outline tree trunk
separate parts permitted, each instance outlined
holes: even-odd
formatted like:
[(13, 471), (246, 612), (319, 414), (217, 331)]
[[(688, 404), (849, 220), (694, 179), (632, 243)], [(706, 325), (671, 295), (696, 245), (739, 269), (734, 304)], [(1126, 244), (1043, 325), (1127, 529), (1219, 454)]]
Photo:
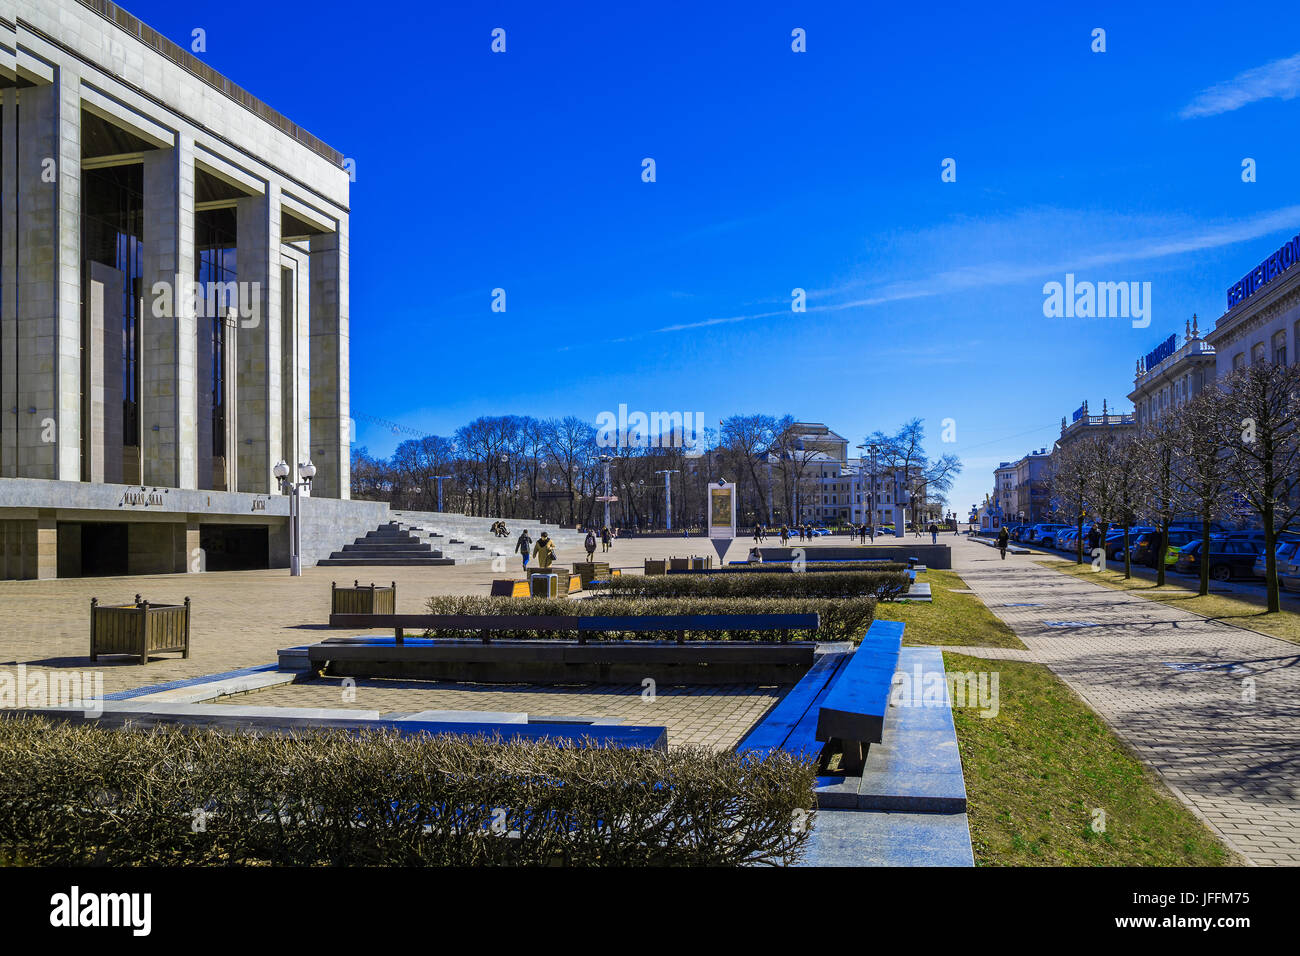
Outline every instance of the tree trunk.
[(1199, 595), (1203, 596), (1208, 595), (1209, 587), (1209, 564), (1211, 524), (1211, 519), (1207, 516), (1202, 517), (1202, 532), (1201, 551), (1199, 561)]
[(1157, 587), (1163, 587), (1166, 583), (1166, 556), (1168, 548), (1169, 528), (1169, 518), (1166, 513), (1161, 520), (1161, 528), (1159, 538), (1159, 547), (1156, 555)]
[(1280, 611), (1280, 598), (1276, 564), (1276, 532), (1274, 528), (1274, 509), (1271, 495), (1265, 500), (1262, 518), (1264, 523), (1265, 539), (1265, 545), (1267, 608), (1268, 613), (1275, 613)]

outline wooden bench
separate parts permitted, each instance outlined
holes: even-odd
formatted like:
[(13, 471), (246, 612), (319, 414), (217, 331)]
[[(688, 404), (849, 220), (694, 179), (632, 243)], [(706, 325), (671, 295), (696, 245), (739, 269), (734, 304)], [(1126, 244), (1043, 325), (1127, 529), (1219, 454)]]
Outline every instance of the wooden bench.
[(842, 745), (841, 769), (850, 774), (861, 774), (868, 745), (880, 742), (898, 662), (904, 625), (900, 622), (874, 621), (854, 654), (844, 665), (820, 705), (815, 736), (817, 741), (838, 742)]

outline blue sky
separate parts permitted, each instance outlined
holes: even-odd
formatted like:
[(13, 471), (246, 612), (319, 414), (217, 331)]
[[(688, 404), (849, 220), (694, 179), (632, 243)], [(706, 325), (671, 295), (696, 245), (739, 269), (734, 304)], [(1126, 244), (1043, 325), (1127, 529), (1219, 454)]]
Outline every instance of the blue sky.
[[(733, 413), (762, 411), (824, 421), (853, 440), (917, 416), (926, 419), (933, 454), (952, 451), (967, 463), (951, 501), (961, 514), (991, 487), (993, 465), (1049, 443), (1080, 400), (1127, 407), (1135, 361), (1198, 313), (1204, 329), (1223, 313), (1226, 288), (1299, 230), (1300, 38), (1292, 5), (1043, 5), (946, 9), (932, 4), (586, 4), (259, 2), (228, 0), (215, 9), (167, 0), (134, 0), (125, 7), (186, 47), (193, 27), (207, 30), (206, 62), (355, 160), (351, 228), (352, 401), (361, 443), (384, 455), (402, 438), (362, 415), (444, 435), (478, 414), (595, 415), (616, 408), (702, 411), (709, 422)], [(1045, 319), (1043, 285), (1070, 272), (1082, 280), (1151, 282), (1152, 325), (1136, 330), (1128, 319)], [(955, 418), (957, 442), (939, 443), (942, 419)], [(793, 288), (807, 289), (807, 313), (790, 311)], [(489, 51), (495, 27), (506, 29), (506, 54)], [(806, 30), (807, 53), (791, 52), (792, 29)], [(491, 312), (492, 289), (505, 288), (507, 312)], [(941, 161), (956, 159), (956, 182), (941, 183)], [(643, 158), (656, 160), (657, 182), (641, 182)], [(1257, 182), (1241, 182), (1245, 157), (1257, 161)], [(1106, 53), (1091, 52), (1093, 29), (1106, 30)]]

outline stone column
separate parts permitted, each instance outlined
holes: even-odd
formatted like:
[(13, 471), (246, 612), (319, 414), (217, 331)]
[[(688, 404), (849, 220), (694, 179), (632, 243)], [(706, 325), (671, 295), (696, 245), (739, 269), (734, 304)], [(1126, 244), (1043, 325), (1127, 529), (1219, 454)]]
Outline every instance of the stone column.
[(231, 491), (238, 489), (239, 461), (239, 398), (238, 375), (239, 361), (238, 338), (239, 319), (237, 314), (228, 314), (223, 320), (223, 356), (224, 389), (225, 439), (224, 452), (226, 467), (224, 490)]
[(124, 274), (118, 270), (98, 262), (88, 262), (89, 288), (87, 292), (87, 353), (84, 365), (89, 377), (86, 387), (86, 409), (83, 415), (83, 427), (89, 439), (85, 442), (86, 474), (91, 482), (122, 483), (123, 434), (122, 379), (123, 317), (122, 312)]
[(197, 392), (196, 397), (196, 443), (197, 479), (199, 489), (224, 490), (214, 471), (213, 434), (213, 357), (214, 353), (216, 320), (204, 314), (196, 319), (197, 348), (196, 363)]
[(0, 287), (0, 413), (0, 477), (17, 477), (18, 391), (18, 336), (17, 295), (18, 273), (17, 264), (18, 242), (18, 135), (17, 114), (18, 92), (15, 87), (2, 90), (3, 99), (0, 103), (0, 120), (2, 124), (0, 154), (3, 190), (0, 200)]
[(35, 545), (35, 577), (42, 580), (56, 578), (58, 574), (57, 546), (58, 546), (57, 523), (54, 510), (40, 510), (36, 522)]
[(143, 324), (141, 356), (143, 388), (140, 398), (140, 431), (144, 462), (143, 484), (190, 489), (197, 489), (197, 321), (193, 290), (197, 281), (194, 228), (194, 170), (192, 138), (178, 134), (176, 147), (146, 152), (144, 161)]
[(200, 516), (195, 514), (188, 514), (185, 525), (183, 538), (184, 546), (184, 567), (180, 569), (188, 573), (199, 573), (205, 570), (205, 562), (201, 553)]
[(271, 493), (274, 483), (272, 468), (282, 453), (281, 387), (280, 194), (278, 185), (268, 182), (265, 194), (237, 200), (237, 271), (242, 300), (254, 304), (253, 316), (240, 315), (239, 342), (238, 408), (239, 432), (238, 492)]
[(349, 369), (348, 221), (346, 216), (339, 221), (336, 233), (312, 236), (310, 246), (311, 251), (310, 274), (311, 452), (317, 471), (312, 494), (320, 497), (348, 498), (350, 481), (349, 412), (348, 376)]
[(81, 337), (80, 292), (80, 112), (79, 77), (65, 67), (58, 67), (54, 84), (20, 89), (16, 165), (16, 227), (17, 347), (16, 416), (9, 408), (10, 417), (16, 421), (16, 470), (17, 476), (80, 481), (80, 357)]

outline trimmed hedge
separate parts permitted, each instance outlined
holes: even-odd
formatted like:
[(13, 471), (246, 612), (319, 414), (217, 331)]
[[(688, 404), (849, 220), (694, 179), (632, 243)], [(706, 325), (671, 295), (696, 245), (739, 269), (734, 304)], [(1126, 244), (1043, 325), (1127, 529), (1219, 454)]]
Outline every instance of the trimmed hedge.
[[(816, 630), (790, 630), (791, 639), (813, 639), (823, 641), (860, 641), (874, 618), (876, 599), (869, 596), (835, 599), (813, 598), (700, 597), (682, 598), (656, 598), (604, 596), (581, 600), (447, 595), (430, 597), (425, 605), (429, 613), (449, 615), (592, 616), (636, 616), (712, 614), (787, 614), (816, 613), (820, 615), (820, 628)], [(493, 632), (493, 637), (573, 639), (574, 633), (529, 629), (509, 632)], [(778, 641), (781, 633), (769, 631), (733, 631), (728, 636), (734, 640)], [(632, 638), (646, 639), (648, 635), (622, 632), (604, 632), (603, 639), (618, 640)], [(718, 632), (687, 632), (687, 639), (723, 640)], [(439, 638), (465, 636), (465, 631), (428, 630), (426, 636)], [(601, 635), (589, 634), (587, 640), (601, 640)]]
[(116, 731), (34, 717), (0, 718), (0, 856), (31, 865), (380, 865), (451, 866), (790, 865), (802, 857), (814, 802), (815, 766), (779, 751), (759, 763), (695, 747), (660, 751), (503, 742), (455, 736), (402, 737), (390, 732), (257, 735), (180, 728)]
[[(906, 564), (899, 561), (873, 560), (844, 560), (842, 561), (805, 561), (802, 567), (804, 572), (890, 571), (906, 570)], [(761, 573), (794, 573), (791, 561), (766, 561), (761, 563), (727, 565), (709, 570), (706, 575)], [(670, 575), (683, 575), (687, 572), (669, 572)], [(697, 575), (702, 572), (690, 572)]]
[(633, 597), (706, 597), (839, 598), (873, 595), (879, 600), (895, 600), (907, 591), (910, 583), (908, 575), (900, 571), (855, 571), (827, 573), (816, 572), (777, 574), (666, 575), (662, 576), (627, 575), (611, 579), (601, 590), (603, 594)]

